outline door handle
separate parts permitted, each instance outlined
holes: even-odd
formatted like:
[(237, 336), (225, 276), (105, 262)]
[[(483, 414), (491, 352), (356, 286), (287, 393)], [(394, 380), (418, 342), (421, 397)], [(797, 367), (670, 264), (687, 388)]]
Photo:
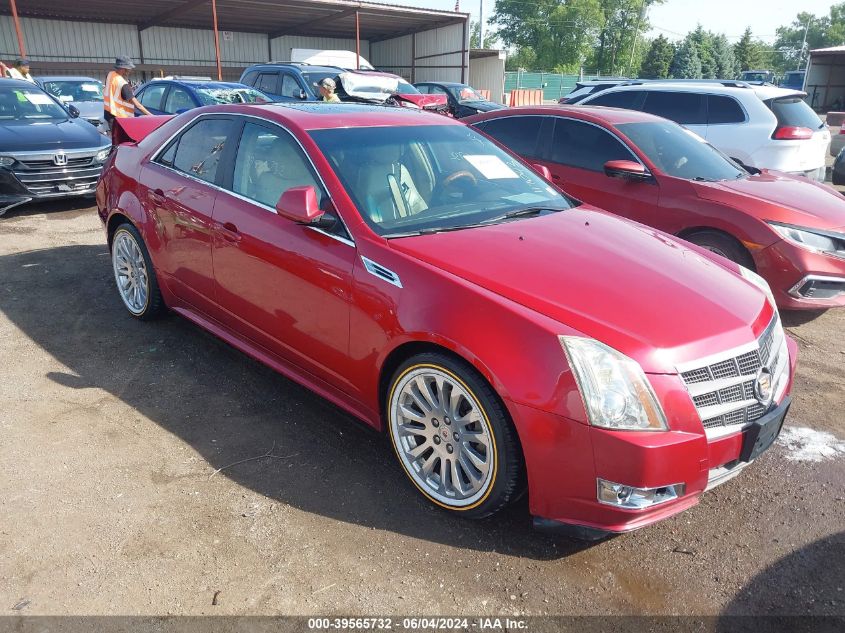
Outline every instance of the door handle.
[(227, 222), (221, 225), (221, 232), (224, 238), (225, 239), (231, 242), (237, 242), (241, 240), (241, 235), (238, 230), (236, 225), (230, 222)]
[(560, 176), (556, 174), (552, 174), (552, 179), (558, 181), (562, 180)]
[(159, 204), (166, 202), (166, 197), (163, 190), (159, 188), (156, 189), (151, 191), (150, 190), (149, 195), (150, 199)]

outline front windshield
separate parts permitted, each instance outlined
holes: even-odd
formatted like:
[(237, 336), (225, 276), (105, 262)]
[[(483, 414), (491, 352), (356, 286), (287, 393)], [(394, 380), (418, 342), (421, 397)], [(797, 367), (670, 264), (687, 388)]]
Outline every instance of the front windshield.
[(204, 87), (195, 89), (195, 91), (202, 105), (228, 104), (237, 103), (268, 103), (272, 101), (268, 96), (257, 90), (246, 87), (232, 87), (222, 88)]
[(453, 93), (460, 103), (474, 102), (487, 100), (470, 86), (458, 86), (453, 89)]
[(59, 80), (44, 82), (44, 89), (56, 97), (61, 101), (66, 103), (71, 102), (102, 102), (103, 98), (103, 84), (98, 81), (92, 80)]
[(340, 128), (311, 131), (311, 135), (334, 169), (364, 219), (375, 232), (386, 237), (395, 237), (422, 231), (450, 230), (486, 222), (504, 221), (505, 214), (534, 209), (539, 213), (570, 208), (573, 203), (530, 169), (471, 128), (457, 125), (427, 125), (371, 128)]
[(66, 120), (68, 116), (67, 112), (61, 107), (46, 93), (36, 88), (16, 87), (0, 87), (0, 121), (11, 121)]
[(630, 139), (648, 158), (658, 169), (667, 175), (683, 179), (707, 181), (735, 180), (748, 174), (717, 150), (693, 133), (674, 123), (666, 121), (618, 124), (618, 129)]

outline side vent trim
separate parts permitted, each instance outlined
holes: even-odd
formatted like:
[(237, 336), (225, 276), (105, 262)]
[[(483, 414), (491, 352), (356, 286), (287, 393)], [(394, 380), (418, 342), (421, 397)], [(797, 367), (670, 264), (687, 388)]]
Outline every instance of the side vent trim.
[(403, 288), (400, 278), (396, 273), (381, 265), (363, 256), (361, 256), (362, 261), (366, 270), (371, 274), (378, 278), (399, 288)]

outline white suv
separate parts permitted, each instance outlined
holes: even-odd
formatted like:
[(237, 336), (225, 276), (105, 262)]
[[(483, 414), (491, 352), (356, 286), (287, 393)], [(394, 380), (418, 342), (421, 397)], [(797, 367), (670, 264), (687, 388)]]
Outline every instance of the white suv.
[(794, 174), (803, 174), (812, 179), (824, 181), (826, 153), (830, 142), (830, 131), (803, 99), (805, 93), (764, 84), (759, 85), (736, 81), (654, 81), (650, 82), (633, 82), (608, 89), (584, 99), (579, 104), (616, 107), (643, 111), (672, 120), (693, 131), (730, 157), (755, 168), (766, 168)]

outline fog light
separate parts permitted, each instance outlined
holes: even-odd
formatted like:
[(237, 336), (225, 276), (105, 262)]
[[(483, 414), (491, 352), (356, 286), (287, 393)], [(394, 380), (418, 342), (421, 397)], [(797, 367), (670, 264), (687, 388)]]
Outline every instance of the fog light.
[(15, 160), (13, 157), (5, 156), (0, 156), (0, 167), (8, 167), (14, 164)]
[(640, 510), (677, 499), (683, 495), (685, 490), (685, 484), (681, 483), (653, 488), (638, 488), (612, 482), (597, 478), (597, 497), (599, 502), (627, 509)]

